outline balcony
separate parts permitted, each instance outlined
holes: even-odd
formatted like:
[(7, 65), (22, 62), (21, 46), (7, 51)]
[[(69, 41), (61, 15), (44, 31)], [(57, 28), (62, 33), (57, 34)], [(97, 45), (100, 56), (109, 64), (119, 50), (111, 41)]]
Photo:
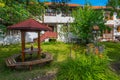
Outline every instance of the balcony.
[(48, 13), (50, 14), (46, 13), (44, 16), (44, 23), (72, 23), (74, 19), (75, 18), (72, 18), (69, 14), (67, 15), (61, 13), (59, 14)]

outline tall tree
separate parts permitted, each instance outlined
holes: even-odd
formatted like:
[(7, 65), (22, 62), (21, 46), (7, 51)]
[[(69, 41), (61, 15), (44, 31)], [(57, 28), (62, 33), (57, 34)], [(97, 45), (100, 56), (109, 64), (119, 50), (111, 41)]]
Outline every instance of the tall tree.
[(56, 9), (54, 10), (58, 11), (61, 11), (65, 13), (68, 13), (69, 9), (69, 7), (67, 3), (71, 1), (72, 0), (51, 0), (51, 1)]
[(108, 1), (107, 7), (112, 7), (110, 8), (113, 12), (117, 12), (117, 13), (119, 16), (120, 18), (120, 0), (108, 0)]
[(85, 40), (86, 43), (90, 42), (90, 40), (93, 40), (93, 35), (92, 30), (93, 32), (93, 26), (95, 25), (99, 26), (101, 32), (105, 27), (104, 26), (103, 15), (103, 11), (100, 11), (94, 10), (89, 6), (84, 6), (84, 8), (80, 8), (77, 10), (73, 11), (73, 16), (75, 20), (74, 21), (74, 22), (71, 27), (72, 33), (76, 35), (80, 38), (84, 40)]
[(3, 20), (9, 23), (16, 23), (20, 21), (30, 17), (31, 16), (40, 16), (44, 11), (44, 5), (36, 0), (0, 0), (2, 3), (1, 2), (2, 6), (1, 4), (0, 8), (1, 6), (0, 10), (1, 14), (0, 12), (0, 18), (5, 19)]
[(5, 28), (10, 25), (13, 24), (14, 24), (21, 21), (31, 17), (37, 16), (41, 16), (41, 15), (44, 11), (44, 7), (43, 3), (39, 2), (37, 1), (39, 0), (0, 0), (0, 30), (1, 28), (4, 32), (5, 30), (2, 29)]
[(15, 23), (19, 22), (28, 18), (29, 18), (30, 13), (24, 8), (23, 4), (19, 4), (17, 1), (11, 0), (0, 0), (0, 3), (2, 3), (2, 6), (0, 6), (0, 30), (2, 30), (2, 33), (0, 33), (1, 34), (5, 33), (6, 31), (6, 27)]
[(32, 3), (31, 1), (27, 7), (27, 9), (31, 14), (33, 16), (39, 16), (43, 14), (44, 14), (45, 8), (44, 4), (36, 1), (32, 1)]
[(5, 5), (6, 4), (2, 1), (4, 0), (0, 0), (0, 7), (4, 7)]
[(8, 6), (6, 5), (5, 7), (1, 8), (0, 9), (1, 14), (0, 12), (0, 18), (2, 18), (5, 22), (13, 24), (14, 23), (16, 23), (25, 19), (29, 17), (29, 15), (30, 15), (28, 11), (24, 9), (22, 5), (20, 5), (12, 4), (12, 6)]

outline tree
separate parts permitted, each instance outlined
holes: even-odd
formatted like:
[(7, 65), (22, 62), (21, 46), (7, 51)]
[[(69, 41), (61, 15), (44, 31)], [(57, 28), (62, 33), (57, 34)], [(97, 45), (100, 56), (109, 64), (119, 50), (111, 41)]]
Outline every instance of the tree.
[(69, 7), (67, 3), (71, 1), (72, 0), (51, 0), (52, 4), (53, 2), (53, 8), (54, 6), (57, 12), (60, 11), (61, 11), (67, 14), (69, 13), (68, 10), (69, 12)]
[(39, 16), (43, 14), (44, 14), (45, 8), (44, 4), (42, 3), (36, 2), (32, 2), (28, 4), (30, 5), (27, 6), (27, 10), (31, 13), (32, 16)]
[(0, 7), (4, 7), (5, 5), (5, 3), (1, 0), (0, 1)]
[(108, 0), (107, 8), (108, 7), (110, 7), (111, 11), (116, 12), (117, 12), (118, 16), (120, 16), (120, 13), (118, 8), (120, 8), (120, 0)]
[(19, 3), (13, 0), (0, 0), (0, 4), (3, 4), (1, 5), (0, 6), (0, 31), (1, 29), (0, 35), (1, 35), (5, 34), (7, 26), (11, 25), (26, 19), (29, 18), (30, 14), (24, 7), (23, 4), (19, 4)]
[(26, 19), (30, 17), (38, 16), (42, 16), (41, 15), (44, 11), (45, 10), (44, 5), (40, 2), (37, 1), (39, 0), (0, 0), (0, 13), (1, 11), (0, 15), (0, 19), (1, 17), (4, 21), (4, 23), (10, 23), (10, 25), (21, 21)]
[(28, 18), (39, 16), (41, 16), (45, 9), (43, 3), (39, 2), (37, 1), (39, 0), (0, 0), (0, 35), (4, 35), (2, 34), (6, 33), (6, 27), (13, 24), (17, 23), (24, 20)]
[(27, 10), (26, 11), (22, 5), (15, 4), (10, 5), (12, 6), (8, 6), (6, 5), (5, 7), (1, 8), (0, 9), (1, 14), (0, 12), (0, 18), (1, 18), (7, 23), (13, 24), (21, 21), (28, 18), (30, 14), (29, 13)]
[(93, 35), (92, 30), (93, 32), (93, 26), (95, 25), (99, 26), (101, 32), (104, 28), (105, 28), (103, 18), (103, 11), (102, 10), (100, 11), (94, 10), (89, 6), (84, 6), (84, 8), (78, 8), (78, 10), (73, 11), (73, 15), (74, 19), (75, 19), (73, 25), (72, 23), (71, 29), (72, 33), (78, 36), (80, 39), (85, 40), (86, 43), (91, 42), (89, 41), (93, 40)]

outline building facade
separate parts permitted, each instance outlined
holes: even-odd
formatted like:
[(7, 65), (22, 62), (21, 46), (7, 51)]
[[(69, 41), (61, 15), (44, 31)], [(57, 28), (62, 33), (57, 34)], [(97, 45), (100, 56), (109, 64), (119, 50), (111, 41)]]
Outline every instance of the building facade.
[[(71, 15), (72, 10), (81, 5), (75, 4), (68, 4), (69, 10), (68, 8), (68, 12), (67, 14), (63, 11), (57, 10), (55, 11), (56, 6), (55, 8), (52, 3), (45, 3), (48, 7), (46, 9), (45, 14), (41, 17), (38, 17), (38, 19), (36, 19), (37, 21), (46, 25), (47, 25), (52, 28), (52, 32), (49, 32), (41, 31), (41, 38), (42, 40), (40, 41), (49, 41), (51, 39), (57, 39), (55, 40), (60, 41), (67, 42), (68, 38), (66, 38), (66, 33), (63, 33), (65, 32), (61, 29), (64, 27), (68, 27), (68, 24), (72, 23), (74, 20), (73, 16), (72, 18)], [(8, 31), (7, 35), (3, 38), (2, 36), (0, 39), (0, 44), (4, 44), (6, 45), (8, 44), (19, 43), (21, 39), (21, 36), (19, 31), (16, 32), (12, 31), (13, 32), (9, 31)], [(33, 42), (36, 38), (37, 40), (38, 35), (37, 37), (37, 33), (33, 32), (27, 32), (26, 35), (26, 42)], [(69, 35), (69, 36), (73, 36), (70, 32)], [(39, 19), (41, 18), (41, 20)], [(57, 38), (56, 36), (57, 34)]]
[(112, 17), (110, 18), (108, 18), (110, 19), (106, 21), (105, 25), (106, 25), (111, 29), (109, 30), (104, 31), (102, 38), (103, 38), (103, 41), (120, 41), (120, 19), (117, 18), (117, 13), (114, 12)]
[[(76, 38), (76, 36), (69, 32), (69, 24), (73, 22), (75, 18), (71, 17), (72, 10), (78, 7), (83, 7), (77, 4), (68, 4), (69, 7), (67, 15), (64, 11), (60, 10), (62, 11), (55, 11), (55, 7), (51, 6), (54, 4), (50, 3), (46, 3), (46, 5), (49, 7), (47, 8), (46, 9), (45, 13), (42, 17), (41, 20), (37, 19), (36, 20), (43, 24), (47, 25), (52, 28), (52, 32), (49, 32), (41, 31), (41, 41), (49, 41), (51, 39), (56, 39), (58, 41), (68, 42), (69, 38)], [(112, 29), (109, 31), (107, 30), (103, 32), (102, 36), (100, 38), (101, 41), (109, 41), (120, 40), (120, 20), (116, 18), (118, 14), (114, 13), (112, 18), (111, 19), (110, 13), (109, 11), (105, 11), (106, 7), (100, 6), (92, 6), (92, 8), (97, 10), (102, 9), (104, 9), (105, 10), (104, 17), (105, 17), (104, 20), (106, 20), (105, 26), (106, 25), (107, 25)], [(10, 34), (8, 35), (7, 36), (3, 38), (2, 36), (0, 39), (0, 44), (6, 44), (4, 45), (8, 44), (19, 43), (21, 39), (21, 36), (19, 31), (18, 30), (16, 35), (16, 32), (13, 31), (8, 33)], [(36, 40), (37, 40), (38, 36), (37, 37), (37, 33), (33, 32), (27, 32), (26, 35), (26, 42), (32, 42)], [(70, 33), (65, 33), (63, 29), (65, 28), (63, 27), (67, 27), (64, 29), (68, 29), (67, 31)]]

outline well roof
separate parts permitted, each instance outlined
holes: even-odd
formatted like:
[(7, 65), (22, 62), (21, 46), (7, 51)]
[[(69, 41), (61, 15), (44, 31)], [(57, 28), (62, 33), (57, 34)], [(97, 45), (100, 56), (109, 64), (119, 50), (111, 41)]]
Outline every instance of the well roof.
[(51, 28), (47, 26), (42, 23), (39, 22), (34, 19), (30, 18), (31, 19), (28, 19), (24, 21), (18, 23), (7, 27), (9, 28), (7, 29), (14, 30), (21, 30), (34, 31), (39, 31), (43, 30), (47, 31), (48, 30), (53, 30)]

